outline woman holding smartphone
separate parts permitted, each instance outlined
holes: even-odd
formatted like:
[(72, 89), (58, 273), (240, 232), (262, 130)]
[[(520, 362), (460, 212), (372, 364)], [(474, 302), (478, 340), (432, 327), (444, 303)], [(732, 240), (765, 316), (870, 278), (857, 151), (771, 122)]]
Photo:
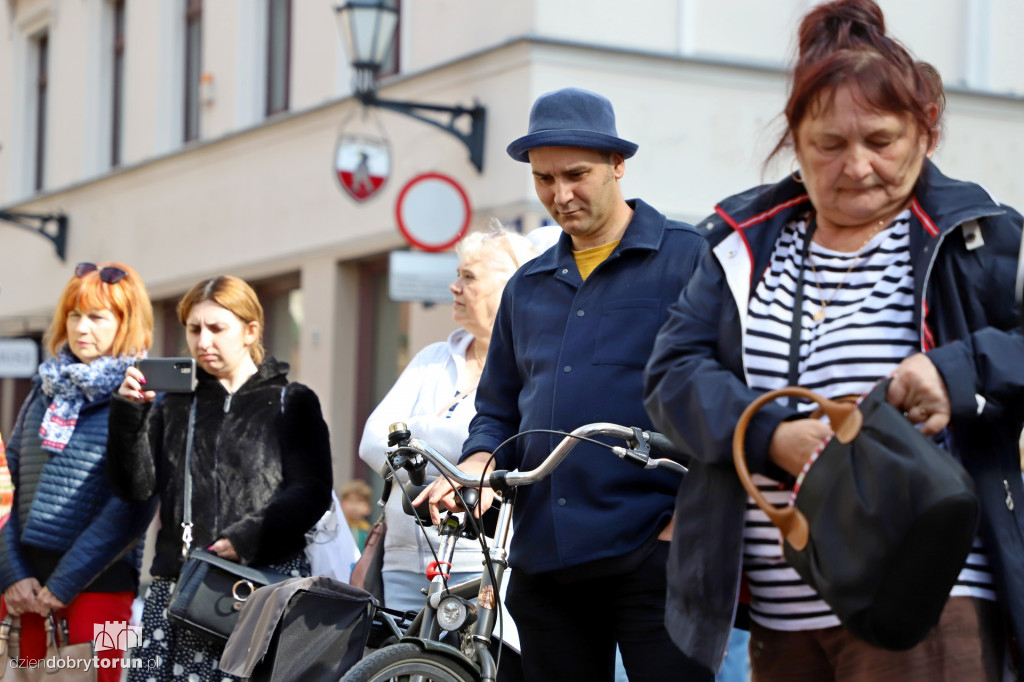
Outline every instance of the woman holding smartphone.
[(220, 276), (196, 284), (178, 303), (178, 320), (185, 326), (189, 349), (199, 368), (195, 394), (169, 393), (155, 403), (156, 392), (146, 389), (145, 378), (136, 366), (128, 368), (110, 410), (109, 474), (116, 495), (135, 502), (159, 498), (161, 522), (151, 572), (154, 578), (146, 596), (143, 617), (142, 646), (132, 651), (143, 667), (130, 670), (128, 680), (234, 680), (217, 669), (223, 646), (166, 619), (166, 609), (183, 562), (184, 465), (190, 410), (195, 407), (192, 453), (192, 547), (206, 548), (224, 558), (246, 565), (268, 566), (284, 574), (309, 575), (309, 565), (304, 555), (305, 534), (331, 505), (332, 470), (328, 432), (316, 395), (307, 386), (287, 381), (288, 365), (265, 355), (262, 343), (264, 312), (252, 288), (240, 278)]
[[(131, 503), (115, 498), (104, 475), (110, 398), (136, 355), (145, 352), (152, 340), (152, 308), (145, 287), (135, 271), (121, 263), (80, 263), (59, 298), (45, 342), (51, 357), (42, 363), (7, 444), (7, 457), (15, 492), (12, 510), (0, 537), (0, 588), (3, 592), (2, 616), (21, 616), (21, 658), (32, 661), (46, 656), (44, 619), (52, 610), (67, 622), (71, 645), (94, 640), (94, 626), (129, 621), (139, 576), (142, 546), (128, 551), (145, 530), (152, 512), (142, 501)], [(99, 667), (99, 680), (109, 682), (120, 679), (120, 666)], [(97, 657), (121, 660), (124, 651), (115, 648), (97, 652)]]

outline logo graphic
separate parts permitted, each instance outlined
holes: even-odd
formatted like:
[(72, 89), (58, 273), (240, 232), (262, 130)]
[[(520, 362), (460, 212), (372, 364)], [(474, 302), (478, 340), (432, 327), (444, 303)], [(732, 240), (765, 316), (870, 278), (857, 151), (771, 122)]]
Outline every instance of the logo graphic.
[(352, 198), (359, 202), (365, 201), (380, 191), (390, 176), (391, 162), (388, 144), (385, 139), (360, 135), (342, 134), (339, 138), (335, 154), (334, 168), (340, 185)]
[(93, 636), (95, 651), (115, 650), (125, 650), (141, 646), (142, 641), (141, 632), (141, 627), (129, 625), (125, 621), (94, 624), (94, 632)]

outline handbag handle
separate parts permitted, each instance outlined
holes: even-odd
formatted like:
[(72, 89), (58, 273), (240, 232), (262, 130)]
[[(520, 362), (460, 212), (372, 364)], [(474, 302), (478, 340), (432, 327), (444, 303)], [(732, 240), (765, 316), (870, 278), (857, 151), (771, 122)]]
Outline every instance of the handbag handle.
[[(16, 659), (20, 659), (20, 631), (21, 629), (19, 616), (13, 616), (8, 613), (4, 619), (0, 622), (0, 663), (5, 658)], [(6, 663), (2, 671), (0, 669), (0, 680), (3, 676), (3, 673), (6, 669)]]
[(780, 531), (784, 539), (798, 551), (804, 550), (808, 542), (809, 531), (806, 517), (793, 504), (779, 509), (767, 501), (754, 483), (746, 463), (745, 436), (750, 421), (758, 410), (766, 404), (782, 397), (799, 397), (818, 404), (827, 417), (835, 438), (841, 443), (848, 444), (859, 434), (863, 421), (863, 416), (856, 404), (830, 400), (806, 388), (790, 386), (767, 392), (750, 403), (741, 415), (733, 434), (733, 460), (742, 485), (757, 505)]

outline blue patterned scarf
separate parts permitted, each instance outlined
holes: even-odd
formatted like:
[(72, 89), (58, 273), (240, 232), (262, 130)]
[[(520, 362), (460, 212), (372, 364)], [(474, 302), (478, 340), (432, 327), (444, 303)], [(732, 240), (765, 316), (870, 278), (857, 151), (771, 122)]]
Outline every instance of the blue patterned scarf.
[(56, 358), (51, 358), (40, 365), (39, 373), (42, 378), (42, 392), (52, 400), (43, 418), (39, 433), (43, 440), (42, 448), (58, 454), (65, 448), (73, 433), (80, 410), (85, 403), (110, 396), (123, 380), (127, 367), (132, 364), (133, 358), (129, 356), (112, 357), (106, 356), (98, 358), (89, 364), (82, 363), (64, 346)]

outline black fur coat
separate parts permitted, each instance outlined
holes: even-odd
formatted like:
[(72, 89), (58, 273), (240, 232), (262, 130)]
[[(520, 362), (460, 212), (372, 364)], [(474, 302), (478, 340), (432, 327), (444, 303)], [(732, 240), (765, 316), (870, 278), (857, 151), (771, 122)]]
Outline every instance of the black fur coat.
[[(214, 377), (198, 369), (197, 406), (192, 462), (193, 547), (205, 548), (223, 536), (231, 541), (243, 565), (263, 565), (289, 559), (304, 549), (304, 535), (331, 505), (332, 471), (328, 431), (317, 396), (305, 385), (287, 382), (288, 365), (269, 357), (237, 392), (231, 395)], [(182, 565), (182, 522), (184, 503), (184, 459), (191, 394), (167, 394), (155, 404), (136, 404), (114, 395), (109, 418), (108, 475), (115, 494), (126, 501), (143, 502), (159, 494), (161, 521), (151, 573), (155, 576), (176, 577)]]

